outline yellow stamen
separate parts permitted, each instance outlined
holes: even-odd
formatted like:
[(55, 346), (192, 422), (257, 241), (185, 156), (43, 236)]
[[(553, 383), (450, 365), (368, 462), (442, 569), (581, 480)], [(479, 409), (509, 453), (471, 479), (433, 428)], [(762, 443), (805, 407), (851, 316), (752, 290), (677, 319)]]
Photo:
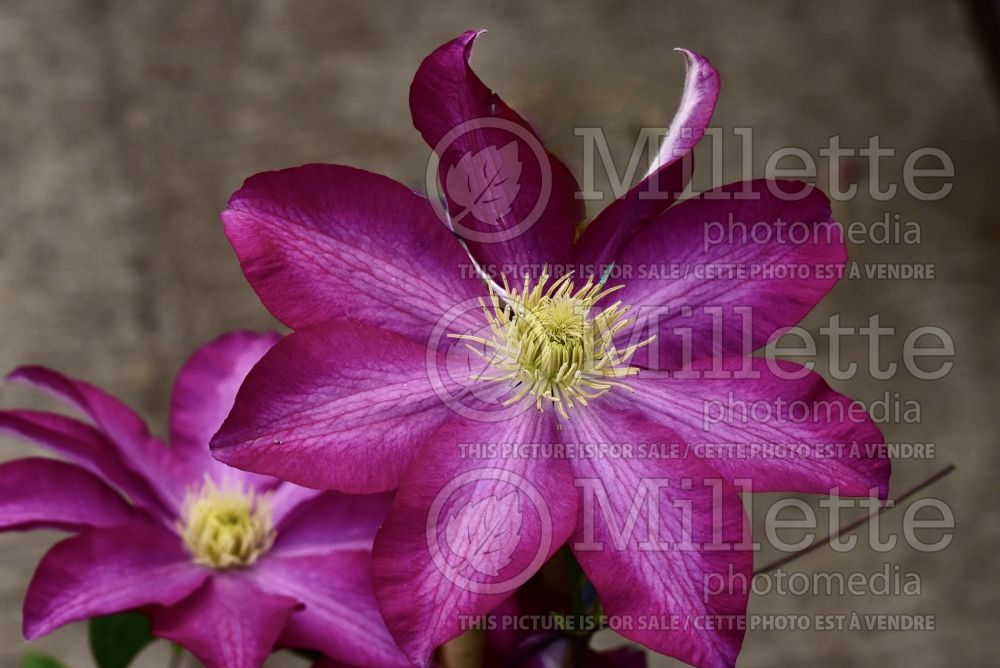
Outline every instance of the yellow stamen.
[(534, 286), (529, 275), (525, 277), (521, 290), (511, 290), (506, 277), (502, 277), (505, 300), (490, 286), (490, 308), (482, 298), (480, 302), (491, 331), (489, 338), (465, 334), (451, 334), (453, 338), (465, 340), (468, 348), (489, 363), (493, 373), (473, 376), (473, 381), (508, 382), (517, 390), (503, 404), (509, 407), (531, 394), (539, 411), (550, 402), (565, 419), (568, 411), (578, 404), (583, 405), (615, 388), (632, 389), (618, 380), (638, 373), (638, 369), (627, 364), (637, 350), (652, 341), (653, 337), (618, 351), (612, 340), (618, 332), (633, 322), (624, 318), (629, 308), (618, 301), (592, 316), (595, 303), (624, 286), (605, 288), (602, 281), (595, 284), (591, 278), (580, 288), (575, 290), (569, 273), (548, 284), (550, 277), (545, 269)]
[(257, 495), (252, 487), (244, 490), (242, 485), (225, 485), (221, 490), (207, 476), (203, 485), (188, 492), (183, 505), (182, 518), (178, 523), (178, 529), (195, 562), (216, 569), (240, 568), (251, 565), (272, 546), (275, 536), (272, 524), (270, 503), (267, 495)]

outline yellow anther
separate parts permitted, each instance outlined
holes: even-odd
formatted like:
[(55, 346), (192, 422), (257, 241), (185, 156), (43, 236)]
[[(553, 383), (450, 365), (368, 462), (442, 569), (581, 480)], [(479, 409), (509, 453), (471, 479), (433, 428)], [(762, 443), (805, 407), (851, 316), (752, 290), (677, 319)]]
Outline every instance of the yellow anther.
[(182, 517), (178, 524), (178, 529), (195, 562), (216, 569), (240, 568), (251, 565), (272, 546), (275, 536), (272, 524), (270, 503), (267, 496), (257, 495), (251, 487), (245, 491), (241, 485), (225, 485), (221, 489), (207, 477), (203, 485), (188, 492), (183, 505)]
[(579, 289), (575, 289), (569, 273), (549, 283), (548, 272), (544, 270), (535, 285), (527, 275), (520, 290), (512, 290), (503, 277), (504, 299), (491, 288), (489, 305), (479, 300), (492, 333), (487, 337), (463, 334), (450, 336), (467, 341), (468, 348), (489, 363), (490, 371), (474, 376), (473, 380), (488, 382), (505, 382), (511, 384), (513, 393), (503, 404), (509, 407), (531, 394), (539, 410), (551, 403), (563, 417), (568, 418), (568, 411), (578, 404), (582, 406), (617, 387), (632, 391), (619, 380), (639, 372), (627, 363), (638, 349), (648, 344), (653, 338), (616, 350), (613, 340), (616, 334), (633, 322), (624, 318), (628, 308), (618, 301), (595, 314), (595, 303), (622, 287), (606, 288), (590, 279)]

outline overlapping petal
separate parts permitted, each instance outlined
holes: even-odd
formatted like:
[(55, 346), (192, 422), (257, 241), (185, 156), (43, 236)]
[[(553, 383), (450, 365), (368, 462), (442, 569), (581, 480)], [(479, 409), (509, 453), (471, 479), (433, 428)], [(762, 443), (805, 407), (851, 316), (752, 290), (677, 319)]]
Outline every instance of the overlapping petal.
[(733, 666), (743, 640), (742, 620), (746, 610), (752, 566), (748, 526), (738, 493), (705, 462), (689, 455), (670, 458), (641, 457), (640, 445), (681, 444), (676, 434), (633, 413), (603, 407), (583, 414), (568, 423), (562, 435), (564, 442), (580, 445), (621, 444), (632, 446), (632, 458), (577, 458), (573, 462), (578, 485), (584, 487), (581, 515), (570, 547), (599, 594), (604, 611), (620, 625), (616, 631), (648, 647), (700, 667)]
[(64, 416), (47, 412), (26, 410), (0, 410), (0, 431), (24, 439), (53, 451), (69, 459), (81, 467), (97, 475), (129, 496), (136, 505), (161, 516), (164, 512), (164, 503), (143, 477), (131, 469), (119, 455), (119, 450), (102, 434), (92, 426)]
[(183, 600), (202, 584), (209, 574), (208, 570), (194, 566), (176, 536), (148, 524), (134, 523), (108, 529), (89, 529), (56, 545), (42, 559), (29, 586), (24, 607), (24, 635), (29, 640), (46, 634), (67, 623), (156, 604), (169, 606)]
[(569, 466), (564, 459), (537, 460), (505, 454), (505, 446), (554, 442), (554, 426), (550, 414), (529, 413), (501, 423), (485, 424), (458, 417), (441, 428), (420, 453), (398, 491), (388, 517), (376, 539), (374, 556), (375, 588), (381, 610), (396, 641), (416, 665), (425, 665), (434, 647), (460, 634), (463, 620), (486, 613), (510, 595), (548, 559), (570, 535), (575, 521), (576, 497)]
[(440, 177), (449, 206), (451, 225), (468, 243), (473, 256), (483, 265), (536, 265), (568, 262), (575, 227), (584, 217), (583, 201), (576, 198), (578, 187), (572, 174), (558, 159), (547, 153), (532, 126), (479, 79), (469, 64), (473, 45), (480, 32), (470, 31), (436, 49), (421, 64), (410, 88), (410, 106), (414, 125), (441, 160)]
[(272, 520), (276, 526), (281, 526), (287, 521), (291, 521), (300, 511), (307, 504), (325, 493), (323, 490), (309, 488), (286, 482), (283, 482), (270, 492), (270, 502), (272, 509)]
[[(80, 464), (29, 458), (0, 465), (0, 483), (8, 494), (0, 502), (0, 529), (49, 527), (79, 530), (80, 534), (54, 547), (42, 561), (29, 588), (24, 615), (26, 637), (35, 638), (69, 622), (138, 608), (152, 617), (154, 634), (181, 643), (209, 668), (257, 668), (281, 640), (282, 646), (314, 648), (361, 665), (402, 665), (407, 662), (380, 618), (373, 591), (370, 571), (372, 543), (392, 495), (351, 496), (308, 489), (255, 476), (238, 476), (258, 493), (268, 489), (278, 538), (272, 548), (246, 569), (219, 571), (196, 564), (175, 531), (184, 514), (164, 501), (178, 498), (211, 467), (218, 483), (233, 477), (208, 455), (208, 439), (230, 409), (243, 376), (278, 338), (242, 332), (224, 336), (199, 350), (181, 372), (174, 389), (172, 434), (175, 451), (150, 437), (138, 417), (97, 389), (41, 368), (21, 369), (14, 377), (40, 385), (83, 410), (96, 426), (55, 414), (31, 411), (0, 411), (0, 429), (40, 442)], [(348, 322), (322, 344), (361, 343), (362, 347), (342, 350), (354, 366), (345, 365), (343, 379), (378, 379), (369, 366), (382, 363), (385, 376), (405, 385), (408, 378), (392, 374), (411, 372), (426, 381), (424, 347), (401, 335)], [(131, 506), (100, 478), (105, 478), (141, 503), (149, 501), (150, 515)], [(162, 480), (150, 479), (161, 452), (168, 454)], [(371, 393), (356, 397), (355, 411), (375, 399)], [(155, 461), (142, 460), (148, 444), (157, 448)], [(340, 402), (335, 408), (343, 421), (350, 402)], [(369, 354), (376, 348), (384, 354), (380, 359)]]
[(189, 359), (177, 375), (171, 397), (170, 432), (170, 445), (189, 466), (208, 473), (218, 482), (228, 479), (241, 479), (261, 490), (275, 485), (277, 481), (247, 473), (222, 464), (211, 456), (208, 444), (231, 410), (240, 386), (255, 363), (281, 338), (275, 333), (262, 334), (242, 331), (226, 334), (199, 348)]
[(685, 49), (677, 49), (686, 57), (687, 73), (681, 102), (658, 152), (642, 180), (628, 191), (626, 195), (613, 201), (587, 227), (574, 249), (578, 263), (585, 266), (596, 265), (598, 274), (600, 267), (615, 259), (623, 245), (639, 229), (673, 204), (690, 180), (693, 169), (693, 149), (703, 136), (713, 113), (720, 89), (719, 74), (704, 57)]
[(151, 435), (144, 421), (121, 401), (92, 385), (40, 366), (25, 366), (17, 369), (8, 376), (8, 380), (33, 386), (64, 401), (87, 416), (115, 449), (123, 464), (138, 474), (158, 496), (168, 510), (176, 512), (182, 503), (185, 483), (191, 479), (193, 473), (184, 466), (169, 448)]
[(384, 520), (392, 500), (392, 494), (348, 495), (333, 492), (325, 492), (314, 498), (304, 502), (289, 515), (276, 524), (278, 536), (271, 554), (287, 557), (298, 555), (320, 555), (334, 551), (353, 550), (370, 550), (377, 531)]
[(247, 470), (272, 475), (306, 486), (364, 493), (388, 490), (397, 485), (415, 450), (451, 413), (427, 379), (426, 348), (403, 336), (347, 320), (327, 322), (292, 333), (268, 352), (250, 374), (239, 393), (233, 411), (213, 441), (214, 454), (220, 461)]
[(333, 318), (349, 317), (424, 341), (432, 327), (436, 316), (463, 299), (478, 295), (479, 284), (475, 279), (461, 280), (463, 266), (468, 273), (469, 259), (451, 233), (437, 219), (427, 199), (387, 177), (344, 166), (316, 164), (254, 175), (233, 195), (222, 217), (225, 231), (237, 254), (245, 275), (265, 306), (282, 322), (295, 330)]
[(367, 550), (342, 549), (319, 554), (292, 556), (286, 553), (274, 553), (254, 570), (253, 577), (262, 590), (293, 597), (303, 605), (294, 613), (283, 631), (280, 642), (284, 646), (317, 650), (349, 665), (390, 667), (408, 665), (408, 661), (391, 637), (380, 615), (372, 589), (371, 556)]
[(181, 644), (204, 664), (205, 668), (259, 668), (272, 652), (279, 635), (299, 602), (287, 595), (264, 592), (238, 573), (214, 574), (191, 596), (178, 605), (167, 608), (156, 608), (151, 611), (152, 629), (155, 635)]

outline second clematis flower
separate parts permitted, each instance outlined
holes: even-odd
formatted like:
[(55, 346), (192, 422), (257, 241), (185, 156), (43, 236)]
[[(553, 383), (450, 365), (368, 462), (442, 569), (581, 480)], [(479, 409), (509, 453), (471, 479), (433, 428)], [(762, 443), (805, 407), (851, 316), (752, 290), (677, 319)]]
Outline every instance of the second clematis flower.
[(259, 668), (277, 646), (320, 651), (340, 665), (407, 665), (380, 618), (371, 584), (371, 543), (389, 503), (389, 495), (357, 496), (318, 491), (225, 467), (210, 457), (207, 442), (224, 418), (247, 371), (280, 338), (276, 335), (239, 332), (221, 337), (198, 350), (179, 373), (171, 400), (171, 447), (151, 436), (142, 420), (122, 403), (91, 385), (41, 367), (20, 367), (9, 379), (40, 388), (83, 414), (85, 422), (47, 411), (0, 410), (0, 430), (42, 445), (67, 460), (28, 458), (0, 464), (0, 530), (55, 528), (76, 533), (52, 548), (41, 561), (29, 587), (24, 606), (24, 636), (33, 640), (67, 623), (136, 609), (150, 616), (153, 635), (178, 642), (209, 668)]
[[(825, 196), (804, 184), (760, 180), (733, 184), (678, 202), (690, 174), (684, 162), (704, 133), (718, 96), (719, 76), (705, 58), (683, 50), (689, 70), (679, 110), (646, 177), (577, 233), (585, 213), (571, 172), (544, 149), (530, 125), (479, 80), (468, 63), (476, 33), (467, 33), (437, 49), (422, 62), (410, 90), (412, 121), (441, 161), (427, 172), (446, 187), (442, 198), (423, 196), (385, 177), (339, 165), (311, 165), (253, 176), (232, 197), (222, 220), (250, 284), (270, 311), (294, 331), (253, 368), (212, 448), (221, 462), (313, 487), (367, 493), (399, 489), (375, 543), (375, 591), (389, 630), (415, 665), (427, 665), (435, 647), (467, 629), (469, 620), (497, 607), (566, 542), (599, 594), (603, 610), (622, 636), (699, 666), (732, 666), (742, 643), (752, 556), (738, 490), (887, 495), (889, 470), (878, 428), (809, 368), (750, 355), (797, 323), (833, 286), (847, 253)], [(739, 220), (772, 233), (793, 222), (809, 232), (794, 243), (777, 234), (706, 242), (705, 225)], [(782, 408), (800, 400), (826, 408), (788, 416)], [(807, 268), (790, 273), (750, 271), (779, 264)], [(648, 272), (667, 263), (692, 271)]]

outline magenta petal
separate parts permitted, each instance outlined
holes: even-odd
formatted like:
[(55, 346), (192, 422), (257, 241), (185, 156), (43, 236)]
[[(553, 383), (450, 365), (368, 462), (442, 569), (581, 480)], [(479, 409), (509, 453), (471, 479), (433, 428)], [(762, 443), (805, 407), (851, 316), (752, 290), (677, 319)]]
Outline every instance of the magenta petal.
[(109, 529), (89, 529), (56, 545), (42, 559), (29, 586), (24, 607), (24, 634), (27, 639), (34, 639), (70, 622), (129, 610), (153, 604), (171, 605), (185, 598), (205, 580), (209, 571), (194, 565), (176, 536), (146, 524), (133, 524)]
[[(795, 363), (755, 358), (747, 361), (758, 378), (690, 379), (646, 377), (643, 373), (629, 382), (636, 392), (627, 402), (650, 418), (676, 431), (695, 454), (700, 454), (730, 480), (745, 479), (754, 492), (798, 492), (828, 494), (835, 489), (843, 496), (868, 496), (873, 488), (882, 499), (887, 497), (890, 466), (881, 432), (861, 405), (831, 389), (821, 376)], [(729, 368), (735, 368), (740, 361), (730, 361)], [(789, 375), (804, 375), (792, 381)]]
[(86, 527), (111, 527), (127, 523), (137, 518), (133, 510), (118, 494), (97, 477), (77, 466), (49, 459), (29, 458), (0, 464), (0, 530), (43, 527), (74, 529)]
[(380, 615), (372, 589), (371, 574), (371, 553), (366, 550), (344, 550), (321, 555), (290, 556), (274, 554), (261, 561), (252, 573), (260, 589), (293, 597), (304, 606), (292, 615), (280, 640), (282, 646), (313, 649), (351, 665), (364, 666), (405, 666), (409, 663), (389, 634)]
[(474, 279), (462, 280), (461, 268), (469, 265), (468, 257), (450, 232), (438, 221), (426, 198), (385, 177), (349, 167), (319, 164), (254, 175), (233, 195), (222, 217), (227, 236), (238, 254), (243, 271), (265, 306), (282, 322), (296, 330), (331, 318), (349, 317), (424, 341), (438, 316), (458, 302), (478, 294), (479, 283)]
[[(580, 564), (598, 592), (604, 612), (619, 625), (617, 632), (654, 650), (702, 667), (733, 666), (741, 646), (752, 566), (749, 529), (738, 493), (703, 461), (691, 456), (662, 459), (636, 457), (628, 458), (581, 458), (573, 461), (578, 486), (582, 486), (581, 518), (570, 544)], [(681, 444), (675, 434), (633, 412), (624, 412), (596, 405), (567, 423), (561, 439), (566, 443), (592, 446), (610, 443), (629, 444), (637, 454), (640, 444)], [(674, 620), (670, 629), (665, 620)]]
[(305, 486), (363, 493), (384, 491), (395, 487), (418, 446), (452, 413), (438, 397), (427, 378), (426, 348), (400, 335), (349, 321), (331, 321), (292, 333), (272, 349), (251, 372), (240, 391), (232, 412), (212, 443), (214, 455), (222, 462), (247, 470), (271, 475)]
[(240, 386), (251, 369), (260, 359), (281, 337), (274, 333), (234, 332), (222, 336), (198, 349), (188, 360), (176, 378), (171, 399), (170, 434), (171, 446), (185, 462), (193, 468), (209, 472), (216, 481), (237, 477), (244, 480), (259, 489), (274, 485), (276, 481), (242, 472), (222, 464), (211, 456), (209, 443), (231, 410)]
[[(676, 205), (634, 236), (617, 258), (621, 269), (632, 271), (633, 280), (624, 280), (625, 286), (615, 297), (634, 307), (634, 316), (652, 325), (642, 335), (657, 334), (657, 342), (634, 357), (637, 363), (659, 369), (677, 369), (685, 362), (681, 331), (691, 331), (693, 362), (711, 358), (721, 336), (721, 355), (747, 355), (797, 324), (835, 284), (847, 257), (841, 229), (831, 217), (830, 205), (823, 192), (799, 182), (756, 181), (731, 184)], [(805, 198), (793, 202), (774, 195), (771, 189), (776, 184), (789, 191), (809, 189)], [(730, 236), (730, 220), (743, 224), (757, 235), (744, 240), (737, 225)], [(712, 199), (736, 194), (746, 187), (757, 199)], [(648, 350), (659, 350), (659, 360), (646, 362)], [(721, 335), (717, 335), (717, 322), (721, 322)], [(669, 267), (676, 267), (678, 274), (669, 273)]]
[(179, 510), (186, 484), (192, 475), (163, 443), (151, 436), (145, 422), (121, 401), (88, 383), (65, 376), (55, 371), (40, 366), (25, 366), (17, 369), (8, 376), (9, 380), (30, 385), (61, 399), (89, 417), (115, 448), (126, 466), (137, 473), (158, 495), (171, 511)]
[(279, 499), (277, 495), (272, 499), (278, 536), (271, 553), (284, 557), (300, 555), (319, 555), (338, 550), (362, 549), (370, 551), (377, 531), (386, 516), (392, 498), (392, 494), (349, 495), (333, 492), (324, 492), (304, 502), (280, 520), (277, 516)]
[(19, 410), (0, 411), (0, 432), (14, 435), (49, 449), (69, 459), (83, 468), (99, 476), (129, 496), (136, 505), (158, 514), (164, 514), (164, 504), (143, 477), (129, 468), (118, 454), (118, 450), (106, 437), (91, 426), (58, 414), (37, 411)]
[(457, 418), (438, 431), (415, 459), (399, 489), (388, 518), (377, 536), (374, 553), (376, 594), (385, 620), (398, 644), (416, 665), (425, 665), (434, 647), (460, 634), (464, 616), (485, 614), (507, 598), (551, 556), (573, 531), (576, 509), (576, 497), (569, 466), (565, 460), (492, 457), (489, 453), (462, 452), (462, 444), (490, 444), (553, 443), (554, 429), (550, 412), (542, 415), (532, 411), (502, 423), (485, 424)]
[(453, 229), (468, 241), (471, 252), (480, 263), (502, 270), (504, 264), (523, 266), (568, 262), (575, 227), (585, 216), (582, 200), (575, 199), (578, 186), (569, 170), (546, 151), (531, 126), (476, 76), (469, 64), (473, 43), (480, 32), (470, 31), (436, 49), (421, 64), (410, 88), (410, 106), (414, 125), (441, 159), (439, 174), (448, 203)]
[(198, 658), (206, 668), (259, 668), (272, 652), (278, 638), (298, 603), (288, 596), (266, 593), (255, 586), (243, 572), (215, 573), (199, 590), (178, 605), (151, 610), (153, 634), (180, 644)]
[(276, 526), (281, 526), (284, 522), (297, 515), (300, 508), (305, 506), (311, 501), (324, 494), (323, 490), (303, 487), (292, 483), (283, 482), (271, 491), (272, 520)]
[(615, 200), (588, 225), (575, 248), (577, 262), (583, 265), (595, 265), (594, 274), (600, 274), (601, 266), (614, 260), (622, 246), (637, 230), (668, 208), (687, 185), (693, 170), (693, 161), (688, 156), (702, 138), (710, 120), (719, 94), (720, 83), (718, 73), (704, 57), (684, 49), (678, 49), (686, 58), (687, 74), (681, 102), (658, 152), (646, 175), (625, 196)]

